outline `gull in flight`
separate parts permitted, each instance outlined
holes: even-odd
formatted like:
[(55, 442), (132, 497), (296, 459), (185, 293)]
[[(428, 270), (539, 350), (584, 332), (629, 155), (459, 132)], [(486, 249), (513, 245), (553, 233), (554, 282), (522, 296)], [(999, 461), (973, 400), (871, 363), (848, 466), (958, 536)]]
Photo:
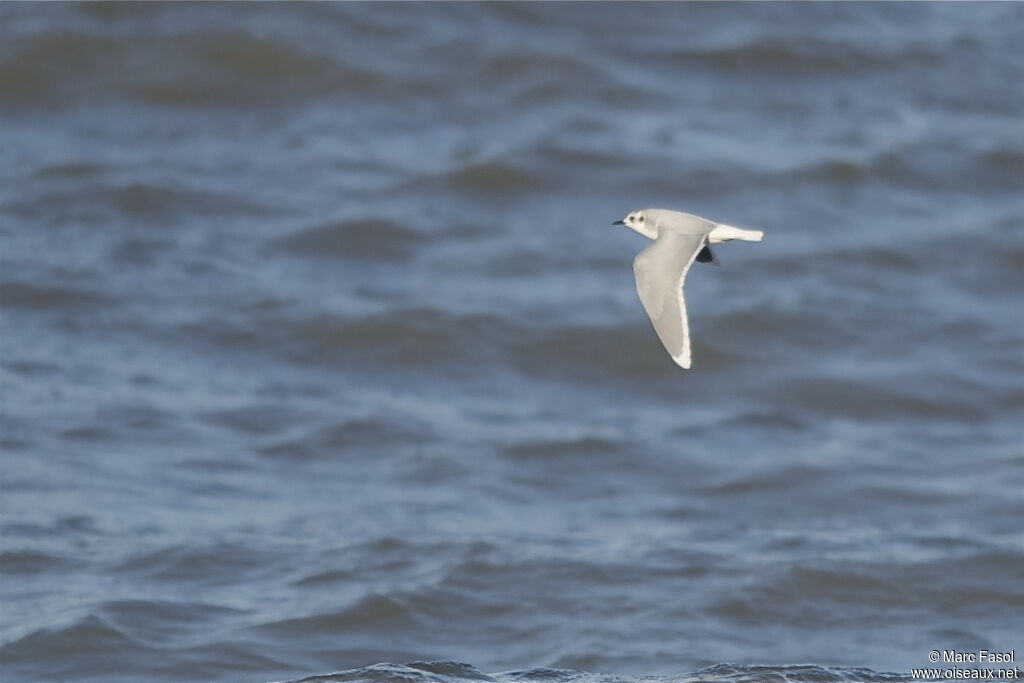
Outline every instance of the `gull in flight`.
[(704, 263), (720, 264), (708, 245), (736, 239), (748, 241), (761, 241), (763, 231), (747, 230), (719, 223), (691, 214), (666, 209), (641, 209), (629, 213), (624, 219), (616, 221), (612, 225), (624, 225), (653, 240), (653, 244), (639, 253), (633, 263), (638, 294), (659, 338), (675, 362), (683, 368), (691, 367), (691, 353), (685, 303), (682, 290), (685, 277), (694, 260)]

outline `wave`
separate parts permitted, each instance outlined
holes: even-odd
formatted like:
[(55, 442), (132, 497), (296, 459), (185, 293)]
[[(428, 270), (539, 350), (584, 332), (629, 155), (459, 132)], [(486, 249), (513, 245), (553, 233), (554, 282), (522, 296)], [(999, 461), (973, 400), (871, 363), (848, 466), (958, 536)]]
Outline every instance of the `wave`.
[(299, 435), (275, 439), (259, 447), (259, 451), (267, 456), (304, 459), (329, 456), (336, 457), (341, 453), (350, 457), (354, 449), (363, 454), (378, 449), (392, 449), (402, 445), (421, 446), (434, 440), (435, 436), (430, 429), (409, 424), (407, 419), (391, 419), (374, 417), (353, 419), (311, 429)]
[[(188, 106), (212, 106), (254, 104), (287, 106), (321, 96), (365, 94), (384, 81), (384, 77), (374, 71), (345, 64), (337, 57), (308, 51), (280, 40), (255, 36), (246, 32), (228, 30), (178, 36), (175, 52), (167, 57), (172, 66), (157, 73), (172, 75), (143, 79), (140, 71), (132, 91), (140, 100), (157, 104)], [(192, 55), (194, 62), (173, 59), (180, 54)]]
[(819, 75), (825, 73), (850, 74), (896, 67), (935, 65), (944, 57), (940, 48), (931, 49), (912, 45), (883, 47), (875, 43), (870, 50), (848, 41), (803, 36), (799, 38), (787, 37), (761, 37), (730, 45), (674, 51), (668, 54), (671, 60), (697, 66), (706, 66), (725, 71), (795, 73), (803, 75)]
[[(532, 326), (516, 320), (483, 313), (457, 314), (428, 308), (392, 311), (348, 320), (329, 315), (318, 316), (296, 324), (293, 328), (299, 340), (304, 342), (306, 359), (319, 362), (332, 359), (428, 365), (453, 363), (480, 368), (499, 360), (533, 376), (566, 376), (582, 380), (612, 376), (624, 378), (664, 378), (669, 365), (655, 337), (641, 318), (623, 324)], [(696, 342), (695, 348), (705, 367), (713, 368), (736, 358), (731, 353)]]
[[(641, 311), (620, 322), (596, 324), (531, 321), (519, 316), (476, 312), (459, 313), (433, 307), (410, 307), (358, 314), (270, 307), (201, 316), (180, 325), (175, 333), (181, 340), (204, 341), (231, 351), (247, 350), (275, 355), (296, 363), (354, 370), (381, 367), (419, 367), (436, 371), (462, 369), (449, 379), (514, 370), (527, 376), (603, 382), (609, 379), (672, 381), (672, 365)], [(749, 344), (710, 344), (703, 333), (691, 342), (703, 370), (726, 368), (755, 359)], [(770, 312), (719, 313), (727, 332), (735, 322), (734, 334), (743, 336), (760, 325), (779, 325)], [(829, 344), (810, 329), (804, 335), (817, 344)], [(715, 329), (713, 321), (704, 320), (701, 324)], [(795, 312), (792, 319), (806, 325)]]
[[(986, 609), (1007, 611), (1024, 607), (1024, 599), (1017, 588), (1023, 577), (1020, 552), (981, 549), (937, 563), (931, 559), (884, 564), (846, 561), (820, 562), (813, 566), (796, 566), (780, 572), (768, 572), (761, 575), (748, 587), (743, 597), (722, 598), (711, 607), (710, 612), (737, 624), (765, 626), (781, 622), (800, 625), (808, 629), (825, 628), (834, 623), (836, 614), (841, 612), (849, 619), (869, 619), (881, 609), (912, 611), (921, 604), (936, 604), (951, 613)], [(970, 633), (965, 625), (962, 630), (976, 643), (987, 645), (982, 634)], [(986, 575), (986, 587), (978, 587), (971, 577)]]
[(11, 40), (7, 47), (7, 54), (0, 61), (0, 102), (11, 105), (34, 104), (48, 104), (62, 97), (70, 97), (76, 91), (88, 91), (81, 79), (86, 80), (86, 74), (100, 72), (122, 59), (125, 48), (114, 39), (75, 31), (62, 31), (58, 30), (27, 38)]
[(0, 102), (15, 106), (37, 106), (62, 102), (87, 102), (133, 99), (144, 103), (184, 107), (249, 105), (290, 106), (324, 96), (364, 94), (386, 82), (384, 74), (346, 63), (340, 56), (314, 51), (279, 38), (264, 37), (238, 29), (207, 29), (168, 34), (147, 34), (143, 28), (131, 41), (71, 29), (13, 38), (7, 54), (0, 59)]
[(498, 160), (490, 160), (465, 164), (433, 175), (423, 176), (406, 184), (402, 189), (414, 189), (438, 191), (447, 191), (480, 197), (492, 197), (504, 199), (511, 193), (525, 193), (529, 191), (538, 191), (550, 186), (551, 180), (536, 170), (525, 167), (520, 164)]
[[(10, 203), (8, 208), (21, 218), (61, 228), (71, 224), (100, 224), (107, 228), (113, 217), (127, 219), (122, 223), (131, 227), (144, 226), (166, 226), (187, 217), (200, 216), (208, 218), (220, 218), (233, 215), (255, 216), (269, 212), (269, 208), (253, 200), (230, 193), (192, 187), (186, 184), (154, 183), (149, 182), (105, 183), (83, 182), (64, 184), (65, 179), (48, 178), (48, 182), (35, 191)], [(39, 169), (45, 173), (50, 166)]]
[(323, 637), (324, 634), (357, 631), (364, 634), (368, 631), (379, 631), (385, 633), (399, 633), (415, 627), (418, 613), (417, 609), (406, 604), (400, 596), (392, 595), (373, 594), (359, 598), (339, 610), (308, 616), (279, 620), (252, 627), (253, 632), (268, 636), (293, 638), (305, 636), (310, 637)]
[(85, 288), (56, 285), (38, 285), (14, 280), (0, 281), (0, 305), (36, 309), (87, 309), (100, 307), (110, 302), (109, 297), (100, 292)]
[(175, 583), (211, 585), (236, 581), (247, 575), (257, 574), (273, 555), (271, 551), (261, 551), (231, 543), (215, 543), (190, 547), (174, 545), (137, 553), (127, 557), (111, 569), (112, 574)]
[(591, 461), (596, 456), (602, 454), (616, 454), (624, 452), (626, 445), (617, 440), (593, 436), (582, 436), (575, 438), (569, 438), (545, 440), (533, 440), (508, 446), (504, 450), (505, 454), (514, 459), (530, 460), (535, 459), (548, 459), (581, 457)]
[[(199, 603), (141, 600), (103, 602), (93, 608), (94, 613), (80, 618), (67, 625), (36, 630), (20, 638), (6, 642), (0, 650), (4, 673), (13, 680), (35, 681), (82, 680), (90, 681), (109, 680), (116, 672), (131, 671), (134, 680), (209, 680), (225, 678), (239, 680), (240, 672), (294, 671), (250, 644), (213, 641), (195, 645), (195, 629), (207, 626), (211, 620), (229, 619), (241, 613), (231, 608)], [(181, 658), (176, 665), (168, 666), (165, 659), (171, 651)], [(258, 673), (253, 673), (253, 680), (261, 680)], [(96, 676), (97, 671), (107, 672)]]
[[(93, 614), (79, 618), (67, 626), (41, 629), (4, 644), (2, 650), (5, 672), (13, 675), (22, 668), (29, 670), (36, 676), (35, 680), (73, 680), (76, 669), (97, 667), (105, 660), (109, 666), (110, 657), (120, 659), (123, 666), (130, 666), (129, 659), (134, 665), (160, 656), (161, 648), (133, 637), (124, 629), (120, 628), (110, 620)], [(44, 657), (41, 653), (61, 653), (61, 657)]]
[[(959, 421), (974, 421), (986, 414), (982, 406), (976, 406), (966, 400), (958, 400), (947, 391), (937, 395), (920, 388), (911, 392), (899, 378), (888, 377), (874, 380), (867, 378), (857, 380), (837, 377), (818, 377), (789, 381), (775, 388), (776, 400), (784, 404), (790, 404), (798, 414), (808, 411), (860, 419), (895, 418), (943, 419)], [(912, 386), (921, 387), (921, 383), (912, 383)]]
[(37, 575), (47, 571), (65, 568), (69, 565), (69, 559), (42, 552), (9, 550), (10, 551), (0, 551), (0, 571), (14, 575)]
[(418, 232), (395, 222), (378, 218), (366, 217), (328, 223), (303, 230), (279, 239), (276, 243), (290, 252), (298, 254), (345, 259), (400, 260), (409, 257), (416, 247), (424, 243), (425, 237)]
[(299, 679), (289, 683), (461, 683), (467, 681), (486, 681), (492, 683), (696, 683), (712, 682), (751, 683), (767, 681), (783, 683), (901, 683), (913, 680), (909, 675), (876, 672), (866, 668), (827, 667), (811, 665), (779, 666), (750, 666), (730, 664), (719, 664), (688, 674), (673, 676), (655, 676), (631, 677), (623, 675), (612, 675), (560, 669), (541, 668), (486, 674), (468, 664), (447, 661), (443, 662), (413, 662), (406, 665), (388, 664), (384, 663), (357, 669)]

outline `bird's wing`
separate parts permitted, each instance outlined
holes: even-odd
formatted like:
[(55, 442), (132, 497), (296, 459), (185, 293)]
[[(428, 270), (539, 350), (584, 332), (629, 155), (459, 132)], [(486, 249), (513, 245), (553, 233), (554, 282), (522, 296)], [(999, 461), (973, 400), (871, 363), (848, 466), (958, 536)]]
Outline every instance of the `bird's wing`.
[(705, 243), (707, 234), (680, 234), (663, 229), (653, 244), (638, 254), (634, 260), (634, 270), (639, 297), (661, 341), (676, 363), (685, 368), (690, 368), (691, 358), (687, 319), (682, 287), (685, 275)]

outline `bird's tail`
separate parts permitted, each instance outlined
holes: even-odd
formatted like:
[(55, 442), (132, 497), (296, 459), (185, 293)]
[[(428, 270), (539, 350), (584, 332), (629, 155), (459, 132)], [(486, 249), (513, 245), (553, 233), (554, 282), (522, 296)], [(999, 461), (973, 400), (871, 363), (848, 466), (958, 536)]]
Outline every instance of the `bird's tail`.
[(708, 236), (709, 242), (714, 243), (722, 242), (735, 239), (747, 241), (761, 241), (763, 236), (762, 231), (744, 229), (722, 224), (717, 224), (711, 231)]

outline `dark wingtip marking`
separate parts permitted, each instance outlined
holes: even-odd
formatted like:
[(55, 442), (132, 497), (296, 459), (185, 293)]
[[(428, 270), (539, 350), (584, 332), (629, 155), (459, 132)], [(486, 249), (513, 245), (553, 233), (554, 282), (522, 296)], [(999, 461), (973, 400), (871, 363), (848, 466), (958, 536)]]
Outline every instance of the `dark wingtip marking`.
[(703, 263), (711, 263), (715, 265), (720, 265), (718, 259), (710, 249), (708, 245), (705, 245), (698, 254), (696, 258), (697, 261)]

